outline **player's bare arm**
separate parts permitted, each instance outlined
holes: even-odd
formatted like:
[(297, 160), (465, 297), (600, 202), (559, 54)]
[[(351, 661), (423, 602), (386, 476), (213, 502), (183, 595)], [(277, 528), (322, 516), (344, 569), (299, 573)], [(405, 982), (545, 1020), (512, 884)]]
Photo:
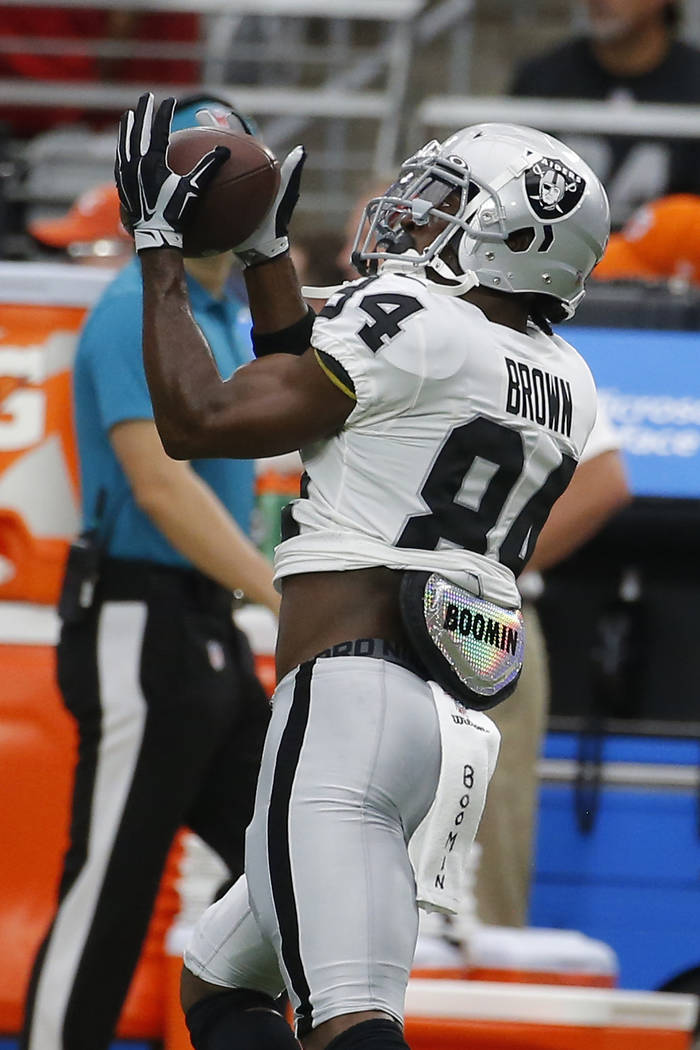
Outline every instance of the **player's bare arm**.
[(245, 269), (255, 333), (264, 341), (264, 357), (237, 371), (233, 379), (221, 381), (206, 341), (193, 318), (190, 308), (182, 258), (183, 234), (192, 208), (231, 153), (221, 145), (203, 155), (186, 175), (176, 175), (168, 165), (169, 135), (174, 99), (164, 100), (154, 114), (152, 94), (143, 95), (134, 111), (127, 111), (121, 120), (115, 171), (122, 206), (128, 218), (142, 266), (144, 293), (144, 359), (157, 426), (166, 451), (174, 458), (265, 456), (290, 451), (337, 431), (352, 410), (353, 401), (327, 379), (308, 347), (311, 321), (288, 256), (287, 225), (296, 201), (305, 154), (301, 146), (293, 150), (282, 165), (276, 197), (261, 224), (235, 250)]
[[(207, 344), (190, 311), (181, 252), (163, 249), (143, 252), (141, 258), (144, 289), (144, 361), (158, 429), (168, 455), (180, 459), (224, 456), (245, 458), (286, 453), (338, 431), (355, 403), (326, 377), (312, 349), (298, 356), (276, 352), (238, 369), (229, 381), (221, 381)], [(263, 333), (287, 329), (306, 313), (291, 264), (285, 256), (257, 267), (246, 274), (255, 331)]]

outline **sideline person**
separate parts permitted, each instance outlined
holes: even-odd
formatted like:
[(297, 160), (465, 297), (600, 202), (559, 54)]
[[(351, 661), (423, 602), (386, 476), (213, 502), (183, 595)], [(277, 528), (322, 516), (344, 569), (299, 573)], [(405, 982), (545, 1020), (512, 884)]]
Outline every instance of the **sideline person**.
[[(255, 674), (248, 642), (231, 620), (234, 590), (277, 611), (279, 600), (273, 587), (271, 567), (247, 536), (253, 501), (253, 464), (246, 459), (173, 461), (164, 452), (155, 424), (141, 358), (142, 292), (138, 261), (134, 259), (113, 279), (89, 315), (80, 338), (73, 375), (84, 532), (71, 549), (59, 609), (63, 621), (57, 653), (58, 682), (65, 705), (77, 722), (79, 749), (73, 789), (69, 848), (64, 860), (57, 909), (32, 969), (21, 1044), (25, 1050), (107, 1050), (135, 969), (170, 846), (180, 826), (187, 825), (221, 856), (234, 878), (243, 870), (244, 832), (250, 818), (269, 705)], [(233, 255), (185, 261), (186, 284), (195, 320), (208, 340), (216, 367), (226, 380), (251, 358), (249, 335), (244, 337), (238, 316), (244, 305), (226, 291)], [(174, 127), (193, 126), (199, 99), (175, 113)]]
[(479, 920), (493, 925), (519, 927), (527, 925), (537, 824), (539, 778), (537, 764), (541, 756), (550, 705), (550, 681), (548, 652), (535, 601), (541, 595), (547, 573), (594, 537), (610, 519), (631, 501), (619, 439), (600, 400), (596, 420), (572, 480), (553, 508), (543, 528), (530, 561), (518, 581), (527, 633), (527, 646), (521, 678), (511, 701), (496, 708), (491, 715), (502, 733), (498, 765), (490, 785), (486, 809), (476, 838), (482, 849), (475, 877), (476, 912)]

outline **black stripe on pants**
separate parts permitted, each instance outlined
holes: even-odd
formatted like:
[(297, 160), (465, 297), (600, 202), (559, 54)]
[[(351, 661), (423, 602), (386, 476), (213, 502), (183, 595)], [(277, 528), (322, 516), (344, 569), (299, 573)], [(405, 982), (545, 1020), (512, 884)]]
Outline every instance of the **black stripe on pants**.
[(282, 955), (293, 989), (299, 1000), (297, 1032), (300, 1037), (311, 1031), (311, 1014), (310, 991), (301, 959), (298, 918), (294, 897), (291, 866), (288, 817), (292, 788), (309, 716), (311, 681), (315, 660), (300, 665), (295, 680), (293, 699), (287, 723), (281, 738), (276, 761), (268, 815), (268, 843), (271, 886), (281, 937)]

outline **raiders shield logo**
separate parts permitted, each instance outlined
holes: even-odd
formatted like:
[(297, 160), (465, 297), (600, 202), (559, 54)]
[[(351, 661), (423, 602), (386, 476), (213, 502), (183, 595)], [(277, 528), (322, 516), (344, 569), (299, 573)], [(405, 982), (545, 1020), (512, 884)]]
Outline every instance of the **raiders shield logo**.
[(552, 223), (569, 216), (578, 206), (582, 198), (586, 184), (583, 178), (560, 161), (550, 158), (542, 158), (525, 172), (525, 186), (528, 203), (531, 210), (537, 218)]

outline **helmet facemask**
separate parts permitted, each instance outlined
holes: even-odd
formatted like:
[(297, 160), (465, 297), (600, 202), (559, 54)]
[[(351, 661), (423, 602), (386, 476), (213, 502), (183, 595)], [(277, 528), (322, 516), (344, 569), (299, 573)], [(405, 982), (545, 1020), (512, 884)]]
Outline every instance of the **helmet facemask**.
[[(504, 242), (507, 236), (499, 201), (488, 187), (473, 176), (461, 158), (440, 156), (441, 145), (434, 140), (402, 164), (398, 180), (380, 197), (372, 198), (366, 205), (355, 239), (351, 256), (352, 263), (362, 276), (377, 274), (380, 262), (401, 260), (414, 268), (428, 268), (437, 273), (439, 281), (460, 282), (458, 294), (462, 293), (465, 274), (453, 271), (441, 257), (443, 250), (456, 238), (464, 234), (484, 242)], [(410, 233), (401, 223), (407, 217), (418, 227), (436, 219), (445, 223), (432, 242), (419, 252), (415, 247)], [(492, 204), (493, 228), (487, 231), (480, 230), (473, 222), (478, 212), (488, 198)], [(452, 194), (457, 203), (453, 210), (446, 210), (442, 207)], [(469, 288), (478, 282), (470, 274)]]

